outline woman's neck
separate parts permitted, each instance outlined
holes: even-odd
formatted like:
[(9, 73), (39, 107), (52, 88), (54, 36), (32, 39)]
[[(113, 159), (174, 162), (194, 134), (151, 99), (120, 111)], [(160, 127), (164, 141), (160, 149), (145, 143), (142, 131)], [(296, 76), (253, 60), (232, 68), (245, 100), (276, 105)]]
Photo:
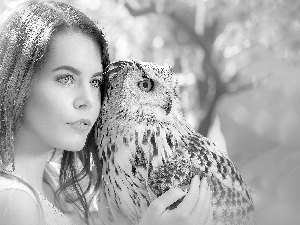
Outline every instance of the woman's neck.
[(20, 154), (16, 150), (14, 163), (15, 165), (15, 173), (20, 176), (30, 185), (38, 191), (43, 194), (44, 194), (43, 187), (43, 176), (48, 157), (51, 155), (51, 151), (47, 154), (36, 155), (32, 154)]
[(26, 182), (38, 191), (44, 195), (43, 186), (43, 176), (48, 157), (50, 157), (53, 150), (52, 146), (46, 145), (43, 141), (36, 138), (36, 136), (29, 132), (24, 132), (21, 127), (20, 130), (16, 133), (15, 142), (15, 152), (14, 159), (15, 173), (25, 179)]

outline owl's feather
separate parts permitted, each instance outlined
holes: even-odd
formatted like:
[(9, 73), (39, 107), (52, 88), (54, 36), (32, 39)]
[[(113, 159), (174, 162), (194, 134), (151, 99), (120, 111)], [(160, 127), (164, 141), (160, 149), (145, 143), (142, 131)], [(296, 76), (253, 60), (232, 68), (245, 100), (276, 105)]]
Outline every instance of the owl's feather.
[(212, 204), (214, 212), (214, 224), (246, 225), (253, 224), (253, 203), (247, 187), (240, 174), (232, 162), (225, 153), (219, 150), (210, 140), (199, 134), (187, 123), (180, 110), (179, 90), (175, 76), (171, 68), (157, 65), (157, 64), (132, 60), (113, 62), (108, 69), (109, 83), (108, 92), (105, 98), (100, 118), (96, 125), (96, 138), (103, 167), (103, 174), (105, 194), (111, 204), (116, 204), (112, 208), (116, 209), (113, 214), (121, 213), (127, 219), (129, 224), (138, 224), (141, 217), (151, 202), (171, 187), (188, 187), (193, 176), (207, 177), (212, 193)]

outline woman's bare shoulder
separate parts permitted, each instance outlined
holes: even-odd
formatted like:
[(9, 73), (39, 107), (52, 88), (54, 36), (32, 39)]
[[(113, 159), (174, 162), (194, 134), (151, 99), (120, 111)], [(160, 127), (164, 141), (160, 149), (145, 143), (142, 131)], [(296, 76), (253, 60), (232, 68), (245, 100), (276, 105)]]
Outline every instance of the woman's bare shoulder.
[(0, 216), (2, 225), (10, 225), (15, 224), (13, 225), (30, 224), (34, 225), (37, 224), (41, 224), (42, 218), (42, 214), (41, 214), (35, 199), (28, 193), (22, 190), (16, 189), (8, 189), (0, 191)]

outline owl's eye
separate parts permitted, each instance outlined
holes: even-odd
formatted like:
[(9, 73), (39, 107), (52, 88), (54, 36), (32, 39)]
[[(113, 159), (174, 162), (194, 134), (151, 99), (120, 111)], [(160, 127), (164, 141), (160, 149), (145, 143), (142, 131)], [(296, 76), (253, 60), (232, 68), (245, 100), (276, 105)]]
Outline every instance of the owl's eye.
[(138, 87), (142, 90), (146, 92), (148, 92), (152, 90), (154, 85), (154, 84), (153, 80), (146, 78), (144, 79), (143, 80), (138, 82)]

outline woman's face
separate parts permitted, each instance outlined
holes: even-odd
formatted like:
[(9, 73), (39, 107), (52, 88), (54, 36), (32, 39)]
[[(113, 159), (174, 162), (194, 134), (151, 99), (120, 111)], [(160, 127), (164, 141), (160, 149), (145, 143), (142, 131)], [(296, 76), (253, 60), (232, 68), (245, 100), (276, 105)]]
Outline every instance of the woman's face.
[(78, 32), (62, 32), (55, 35), (51, 42), (49, 51), (44, 62), (41, 67), (37, 72), (37, 81), (33, 87), (25, 104), (25, 110), (23, 123), (21, 128), (27, 139), (37, 144), (43, 144), (51, 148), (55, 148), (72, 151), (77, 151), (82, 149), (86, 141), (87, 136), (98, 116), (100, 109), (100, 90), (99, 86), (103, 79), (102, 74), (103, 69), (101, 62), (100, 50), (96, 42), (87, 36)]

